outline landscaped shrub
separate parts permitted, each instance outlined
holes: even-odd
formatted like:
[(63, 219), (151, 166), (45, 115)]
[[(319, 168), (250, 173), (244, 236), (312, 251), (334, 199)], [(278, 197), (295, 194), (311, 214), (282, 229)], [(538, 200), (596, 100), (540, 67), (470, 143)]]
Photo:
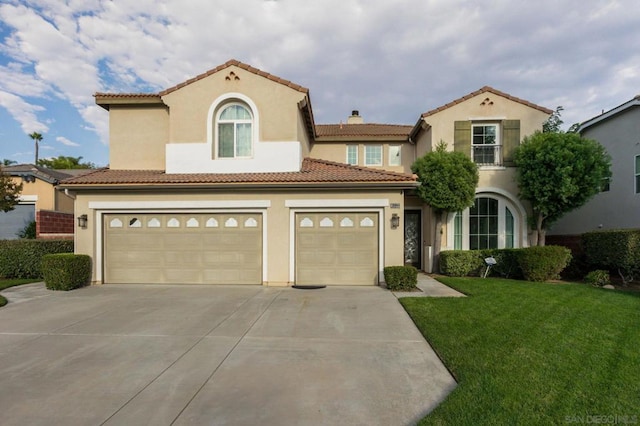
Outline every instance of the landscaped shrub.
[(634, 275), (640, 274), (640, 230), (621, 230), (597, 231), (586, 233), (582, 235), (582, 244), (588, 264), (594, 268), (605, 269), (619, 273), (625, 283), (633, 280)]
[(541, 282), (554, 279), (558, 279), (562, 270), (569, 264), (571, 257), (571, 253), (568, 248), (559, 246), (538, 246), (520, 249), (517, 254), (519, 267), (525, 280)]
[(518, 254), (521, 249), (492, 249), (490, 250), (484, 250), (480, 251), (482, 260), (484, 265), (484, 259), (491, 256), (496, 260), (496, 264), (491, 267), (489, 274), (489, 276), (500, 276), (505, 278), (522, 279), (522, 272), (518, 263)]
[(70, 240), (28, 240), (0, 240), (0, 277), (5, 278), (42, 278), (41, 264), (43, 255), (57, 253), (66, 253), (73, 252), (74, 248), (74, 243)]
[(36, 220), (29, 222), (24, 228), (17, 233), (17, 236), (22, 239), (35, 239), (36, 237)]
[(49, 254), (42, 257), (42, 268), (46, 287), (51, 290), (62, 290), (66, 291), (78, 288), (88, 284), (91, 277), (91, 258), (87, 255), (80, 255), (69, 253), (62, 253), (58, 254)]
[(450, 276), (459, 277), (469, 276), (472, 273), (477, 276), (477, 272), (485, 265), (480, 251), (447, 250), (440, 253), (440, 273)]
[(418, 270), (412, 266), (409, 265), (405, 266), (388, 266), (384, 268), (384, 275), (387, 288), (392, 291), (409, 291), (416, 288)]
[(595, 270), (590, 272), (586, 275), (584, 279), (587, 284), (598, 287), (602, 287), (606, 285), (610, 284), (610, 276), (608, 271), (604, 270)]

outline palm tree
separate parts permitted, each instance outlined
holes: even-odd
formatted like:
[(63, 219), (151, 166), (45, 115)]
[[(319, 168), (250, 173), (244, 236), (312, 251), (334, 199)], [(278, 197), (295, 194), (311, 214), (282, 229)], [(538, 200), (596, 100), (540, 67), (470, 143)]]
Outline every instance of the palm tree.
[(30, 138), (35, 142), (35, 163), (37, 166), (38, 161), (39, 143), (42, 139), (42, 135), (41, 134), (37, 132), (32, 132), (34, 133), (29, 134)]

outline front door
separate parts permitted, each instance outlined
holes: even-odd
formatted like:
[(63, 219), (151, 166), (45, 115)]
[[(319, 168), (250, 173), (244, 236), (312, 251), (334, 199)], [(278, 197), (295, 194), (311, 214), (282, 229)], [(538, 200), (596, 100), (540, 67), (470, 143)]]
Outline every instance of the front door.
[(404, 212), (404, 253), (405, 265), (411, 265), (421, 270), (421, 210), (409, 210)]

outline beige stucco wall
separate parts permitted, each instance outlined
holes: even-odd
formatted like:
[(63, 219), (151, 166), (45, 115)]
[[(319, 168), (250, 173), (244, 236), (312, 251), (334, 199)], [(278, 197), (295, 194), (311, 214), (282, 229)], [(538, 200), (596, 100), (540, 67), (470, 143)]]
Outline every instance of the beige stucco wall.
[[(481, 120), (494, 121), (519, 119), (521, 138), (532, 133), (536, 130), (541, 130), (544, 122), (549, 116), (549, 114), (512, 100), (494, 94), (489, 92), (485, 92), (441, 111), (425, 117), (425, 121), (432, 127), (430, 136), (432, 147), (436, 146), (441, 140), (447, 143), (449, 150), (453, 150), (454, 134), (454, 122), (458, 120)], [(490, 102), (483, 102), (489, 97)]]
[[(415, 147), (407, 142), (395, 141), (375, 141), (332, 142), (316, 142), (313, 147), (310, 153), (310, 157), (342, 163), (346, 163), (347, 145), (358, 145), (358, 166), (402, 173), (411, 173), (411, 166), (415, 159)], [(365, 166), (364, 161), (364, 157), (365, 145), (382, 145), (382, 166)], [(401, 146), (401, 166), (389, 166), (389, 146)]]
[[(88, 254), (94, 259), (93, 281), (98, 276), (97, 271), (102, 266), (96, 261), (100, 244), (96, 229), (98, 218), (97, 212), (88, 207), (91, 201), (112, 202), (123, 201), (127, 202), (156, 201), (269, 200), (272, 206), (266, 209), (266, 217), (268, 253), (266, 261), (268, 266), (266, 285), (290, 285), (290, 266), (293, 255), (290, 249), (291, 228), (290, 217), (291, 209), (285, 206), (285, 200), (329, 200), (334, 199), (351, 200), (383, 199), (388, 200), (389, 207), (384, 207), (380, 223), (383, 228), (384, 243), (384, 265), (379, 265), (381, 270), (384, 266), (403, 265), (404, 234), (402, 228), (391, 229), (390, 220), (392, 213), (403, 214), (403, 190), (338, 191), (302, 191), (244, 192), (231, 191), (205, 192), (171, 192), (163, 194), (117, 191), (94, 194), (78, 193), (76, 203), (76, 215), (87, 214), (89, 218), (87, 229), (78, 229), (75, 236), (75, 253)], [(331, 202), (325, 202), (322, 208), (309, 208), (308, 211), (317, 211), (323, 209), (332, 209)], [(349, 206), (342, 206), (337, 210), (349, 210)], [(395, 203), (400, 207), (391, 209), (390, 205)], [(376, 208), (363, 208), (367, 211), (376, 211)]]
[(231, 66), (223, 70), (163, 96), (163, 101), (170, 107), (170, 143), (182, 143), (205, 142), (207, 138), (207, 125), (209, 110), (214, 101), (224, 95), (231, 93), (239, 93), (251, 99), (257, 107), (259, 118), (259, 141), (299, 141), (299, 115), (298, 102), (305, 98), (304, 93), (237, 67)]
[(169, 112), (165, 106), (113, 105), (109, 109), (110, 153), (110, 168), (114, 170), (131, 169), (137, 170), (142, 169), (165, 170), (165, 146), (169, 141)]
[(73, 199), (69, 197), (62, 192), (58, 191), (54, 185), (40, 179), (37, 179), (33, 182), (23, 182), (22, 178), (18, 177), (12, 177), (12, 181), (18, 184), (22, 184), (23, 188), (21, 192), (21, 196), (37, 196), (37, 200), (35, 203), (35, 207), (36, 211), (45, 210), (73, 213)]

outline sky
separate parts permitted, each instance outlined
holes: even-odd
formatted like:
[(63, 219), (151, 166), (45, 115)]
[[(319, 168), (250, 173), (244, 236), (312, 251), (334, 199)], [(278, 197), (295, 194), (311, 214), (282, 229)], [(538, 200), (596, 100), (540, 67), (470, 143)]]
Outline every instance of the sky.
[(23, 163), (34, 163), (34, 145), (29, 133), (42, 133), (39, 157), (73, 156), (100, 166), (108, 165), (108, 112), (94, 104), (95, 92), (158, 93), (234, 58), (309, 89), (316, 124), (344, 122), (352, 110), (359, 110), (367, 123), (415, 124), (421, 114), (477, 90), (486, 85), (550, 109), (561, 106), (565, 129), (624, 103), (640, 93), (640, 6), (633, 0), (149, 0), (0, 0), (0, 158)]

